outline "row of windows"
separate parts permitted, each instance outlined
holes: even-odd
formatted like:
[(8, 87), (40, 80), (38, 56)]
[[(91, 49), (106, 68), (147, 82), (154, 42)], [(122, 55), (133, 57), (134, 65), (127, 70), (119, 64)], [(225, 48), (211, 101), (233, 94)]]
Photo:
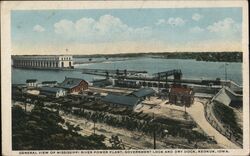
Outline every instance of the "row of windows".
[[(60, 63), (61, 67), (63, 67), (65, 66), (64, 62), (60, 62), (56, 61), (58, 62), (50, 61), (14, 61), (14, 64), (12, 65), (17, 66), (26, 66), (41, 67), (58, 67)], [(70, 66), (72, 66), (72, 62), (70, 60), (68, 66), (72, 67)]]
[(62, 60), (71, 60), (71, 57), (64, 57), (62, 58), (60, 59)]
[(50, 60), (72, 60), (72, 57), (65, 57), (55, 56), (53, 57), (14, 57), (13, 60), (45, 60), (43, 61)]
[(38, 61), (40, 62), (30, 61), (17, 61), (13, 64), (19, 66), (27, 66), (42, 67), (58, 67), (58, 62), (44, 62)]

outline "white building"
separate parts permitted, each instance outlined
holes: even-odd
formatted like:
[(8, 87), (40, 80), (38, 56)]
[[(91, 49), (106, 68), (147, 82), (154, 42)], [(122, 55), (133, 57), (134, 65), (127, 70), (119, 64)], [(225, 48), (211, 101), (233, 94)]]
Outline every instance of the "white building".
[(32, 88), (37, 87), (37, 80), (35, 79), (27, 79), (26, 81), (26, 85), (28, 88)]
[(12, 57), (12, 63), (14, 67), (25, 68), (73, 68), (73, 56), (63, 55), (48, 55), (30, 56), (17, 56), (17, 55)]

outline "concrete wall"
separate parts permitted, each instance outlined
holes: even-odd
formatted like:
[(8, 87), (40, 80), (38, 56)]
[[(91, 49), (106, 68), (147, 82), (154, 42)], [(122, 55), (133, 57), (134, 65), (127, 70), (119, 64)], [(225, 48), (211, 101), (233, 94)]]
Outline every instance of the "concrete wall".
[(193, 89), (194, 92), (197, 93), (204, 93), (211, 94), (215, 94), (221, 89), (219, 88), (215, 88), (204, 86), (194, 86)]

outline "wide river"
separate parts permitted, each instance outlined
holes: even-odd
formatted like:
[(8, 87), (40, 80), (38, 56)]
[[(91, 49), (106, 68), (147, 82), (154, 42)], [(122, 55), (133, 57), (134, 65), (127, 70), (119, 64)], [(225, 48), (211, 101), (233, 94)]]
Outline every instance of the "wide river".
[[(85, 58), (74, 58), (74, 61), (79, 61), (90, 62), (88, 63), (75, 65), (75, 68), (82, 68), (111, 69), (144, 70), (148, 71), (148, 74), (175, 69), (181, 69), (183, 74), (183, 78), (206, 79), (214, 79), (218, 78), (225, 79), (225, 62), (212, 62), (198, 61), (190, 59), (164, 59), (145, 57), (141, 57), (139, 58), (133, 58), (129, 59), (119, 58), (110, 58), (107, 60), (104, 58), (94, 58), (90, 61)], [(25, 83), (26, 79), (38, 79), (39, 82), (44, 81), (51, 81), (55, 80), (59, 82), (63, 81), (65, 77), (69, 77), (82, 78), (88, 81), (91, 81), (95, 78), (97, 78), (97, 76), (83, 74), (77, 71), (64, 71), (42, 70), (36, 70), (24, 69), (12, 68), (12, 83), (19, 84)], [(227, 63), (226, 67), (227, 71), (227, 79), (232, 80), (241, 85), (242, 85), (242, 63)], [(97, 63), (90, 63), (95, 61)], [(122, 62), (121, 59), (125, 59)]]

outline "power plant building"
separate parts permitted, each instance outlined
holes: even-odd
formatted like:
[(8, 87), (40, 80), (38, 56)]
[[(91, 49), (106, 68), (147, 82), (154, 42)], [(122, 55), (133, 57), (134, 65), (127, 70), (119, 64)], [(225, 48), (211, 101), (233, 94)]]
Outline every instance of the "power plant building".
[(72, 56), (62, 55), (41, 55), (37, 56), (13, 56), (12, 59), (13, 62), (12, 63), (14, 67), (21, 68), (56, 68), (73, 68), (73, 58)]

